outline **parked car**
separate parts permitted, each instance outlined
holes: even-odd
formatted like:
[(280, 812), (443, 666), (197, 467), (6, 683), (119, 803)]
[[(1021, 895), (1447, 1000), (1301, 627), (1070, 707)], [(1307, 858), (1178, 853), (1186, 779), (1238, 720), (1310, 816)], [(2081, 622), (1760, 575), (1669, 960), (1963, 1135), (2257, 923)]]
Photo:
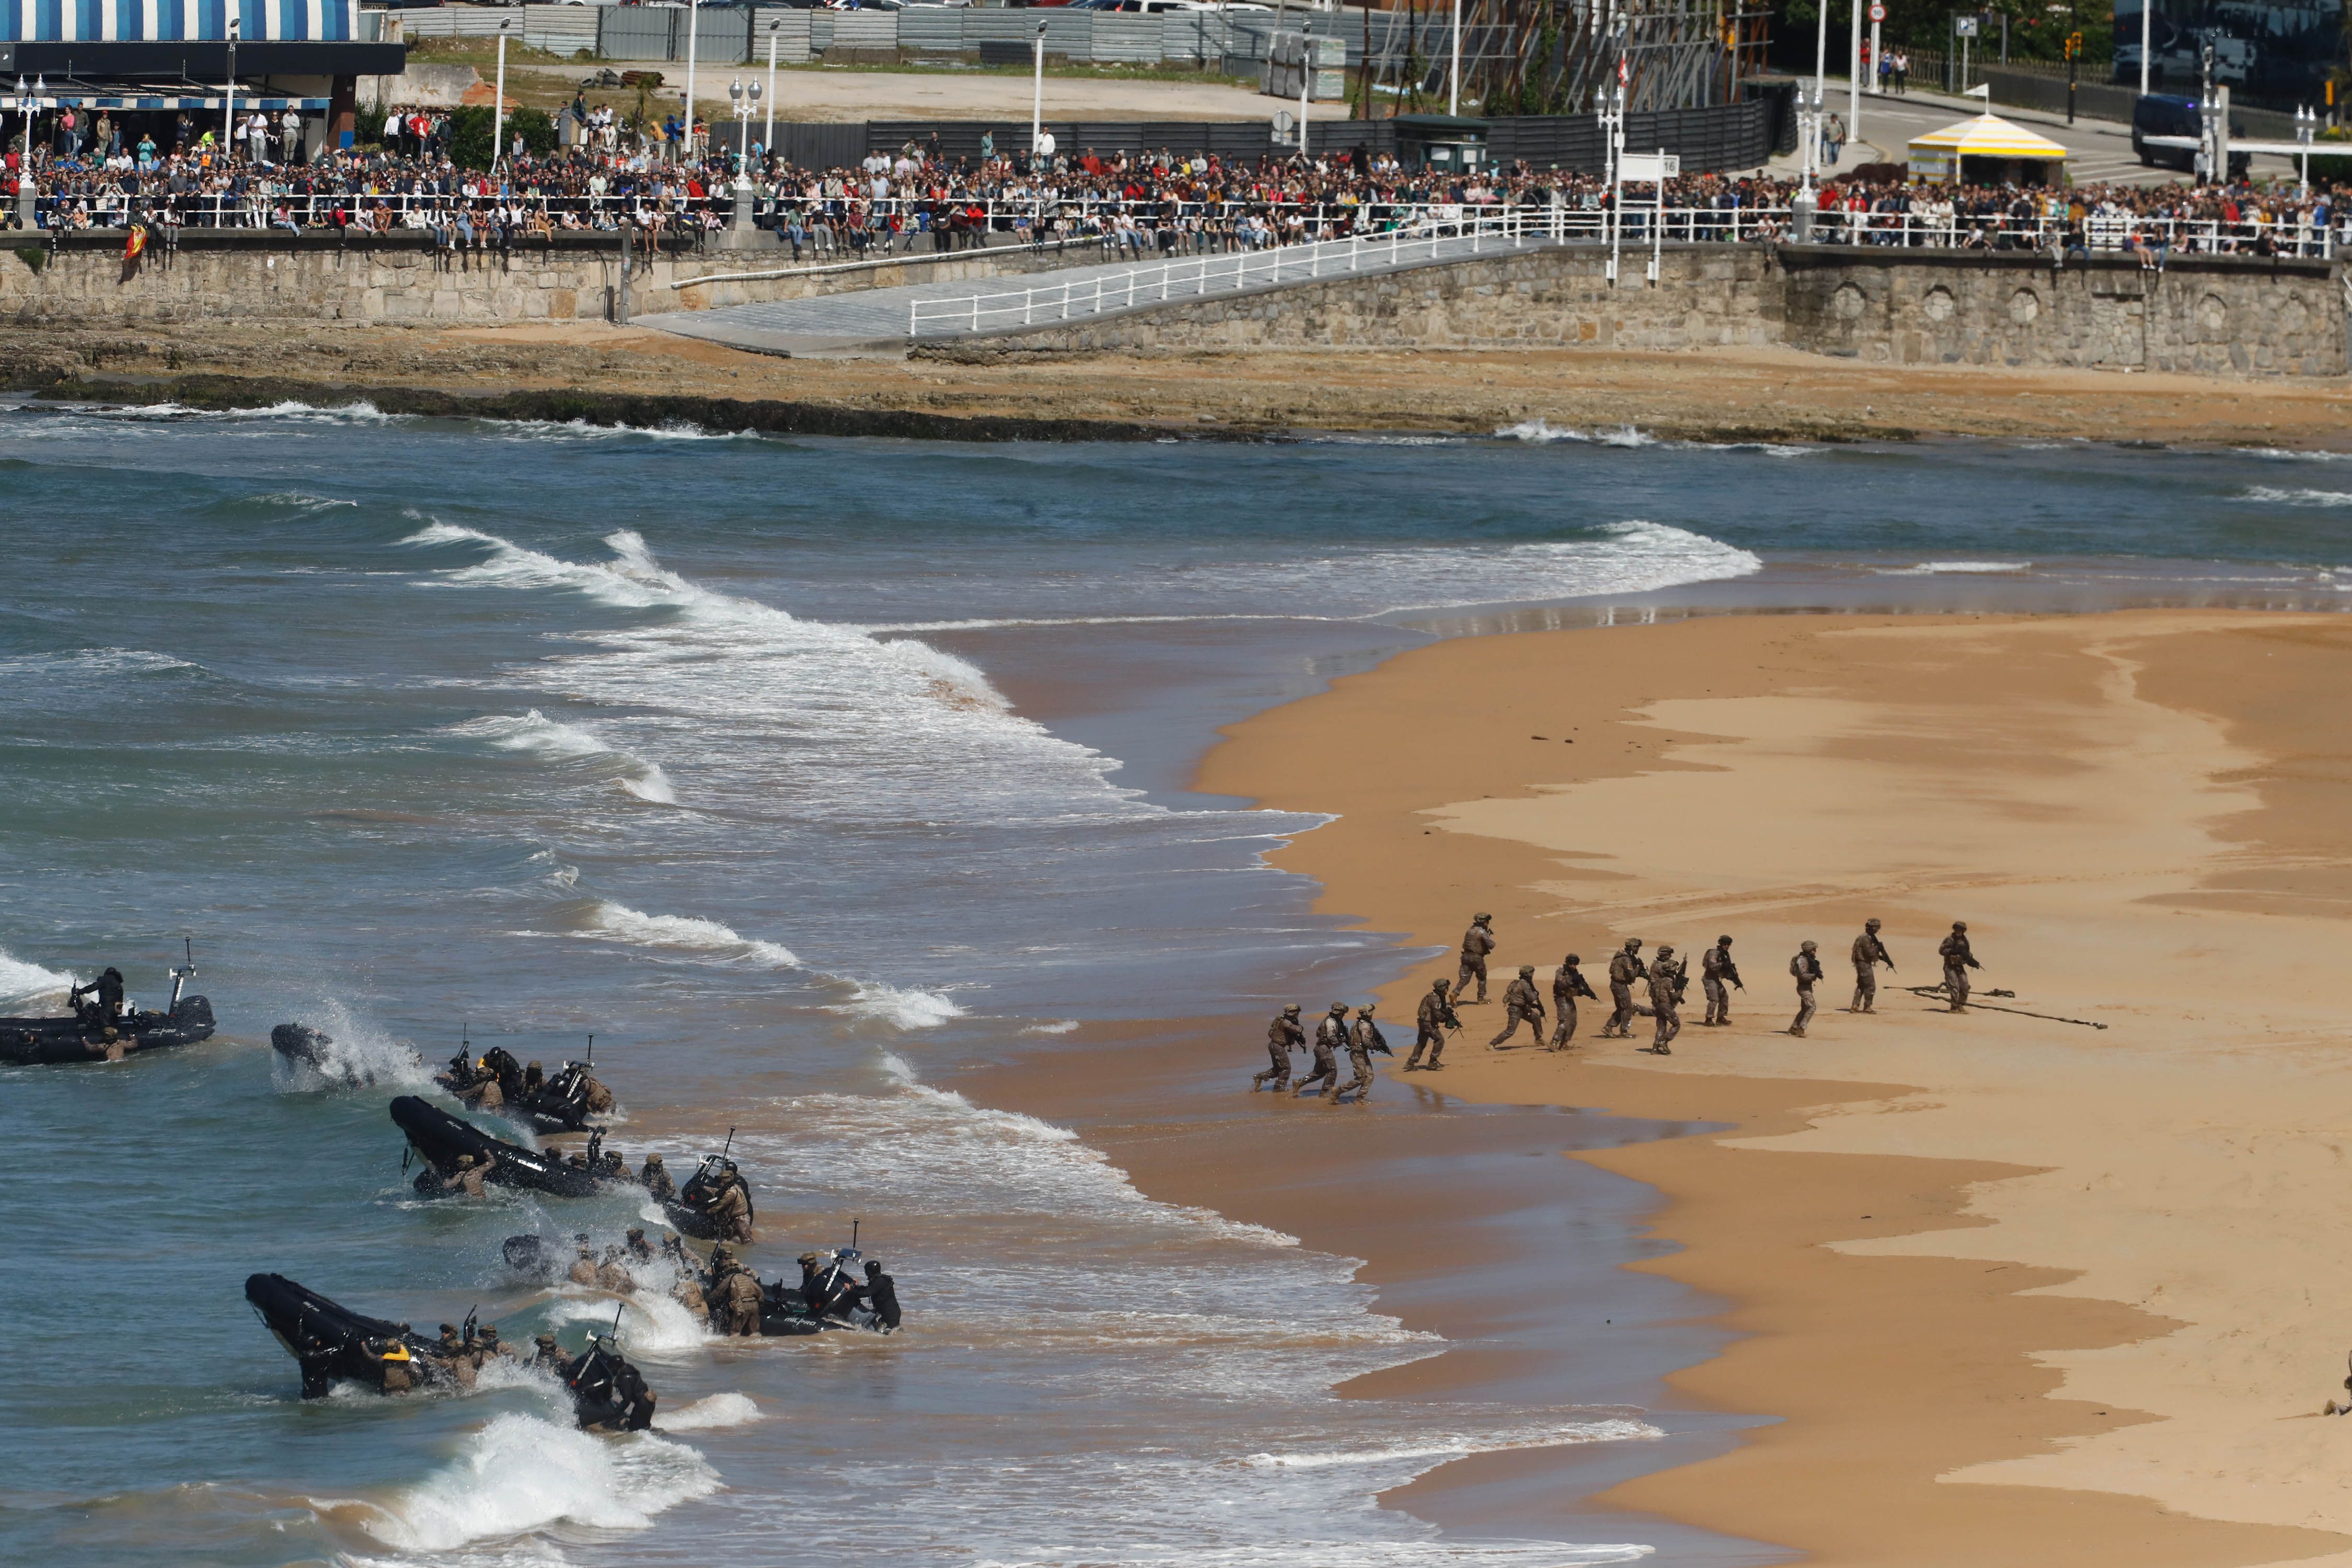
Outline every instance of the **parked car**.
[[(2168, 166), (2189, 172), (2195, 168), (2196, 153), (2190, 148), (2149, 146), (2144, 138), (2162, 136), (2197, 139), (2202, 136), (2201, 112), (2197, 99), (2151, 93), (2137, 98), (2132, 122), (2132, 146), (2143, 166)], [(2230, 178), (2242, 179), (2251, 163), (2251, 154), (2232, 152), (2230, 160)], [(2229, 130), (2233, 139), (2246, 135), (2243, 124), (2233, 120)]]

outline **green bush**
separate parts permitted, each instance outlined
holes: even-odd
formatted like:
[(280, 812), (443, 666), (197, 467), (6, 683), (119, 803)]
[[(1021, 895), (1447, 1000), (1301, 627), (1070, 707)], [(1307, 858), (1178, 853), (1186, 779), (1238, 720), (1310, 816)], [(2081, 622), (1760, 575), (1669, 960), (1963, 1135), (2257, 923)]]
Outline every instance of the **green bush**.
[[(487, 170), (492, 162), (494, 110), (490, 105), (464, 106), (452, 111), (450, 129), (451, 158), (462, 169)], [(556, 132), (551, 116), (544, 110), (527, 107), (519, 109), (506, 118), (503, 135), (510, 145), (514, 137), (520, 134), (532, 155), (544, 155), (556, 146)]]

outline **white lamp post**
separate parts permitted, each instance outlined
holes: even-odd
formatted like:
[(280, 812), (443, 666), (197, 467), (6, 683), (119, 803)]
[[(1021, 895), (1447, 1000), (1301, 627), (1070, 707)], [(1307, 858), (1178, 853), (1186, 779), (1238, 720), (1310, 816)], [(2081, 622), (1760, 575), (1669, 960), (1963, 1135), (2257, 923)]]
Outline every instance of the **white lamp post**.
[(2300, 105), (2295, 111), (2295, 136), (2304, 150), (2300, 155), (2299, 199), (2308, 200), (2310, 194), (2308, 170), (2310, 148), (2314, 141), (2319, 117), (2316, 110)]
[(1461, 65), (1461, 0), (1454, 0), (1451, 32), (1449, 79), (1449, 116), (1458, 116)]
[(1034, 79), (1032, 134), (1030, 146), (1033, 166), (1033, 172), (1042, 136), (1042, 92), (1044, 56), (1048, 23), (1042, 18), (1036, 23), (1034, 47)]
[(738, 147), (732, 192), (733, 203), (728, 244), (730, 248), (747, 248), (752, 242), (756, 231), (753, 220), (753, 187), (749, 175), (748, 129), (750, 113), (763, 95), (761, 86), (756, 79), (747, 88), (739, 78), (731, 81), (729, 90), (739, 121)]
[(1860, 111), (1864, 69), (1861, 58), (1862, 48), (1863, 0), (1852, 0), (1852, 29), (1849, 55), (1850, 77), (1850, 100), (1847, 134), (1848, 140), (1858, 140), (1860, 133)]
[(224, 154), (226, 159), (233, 160), (236, 137), (234, 128), (234, 107), (236, 86), (236, 51), (240, 33), (241, 18), (232, 16), (227, 23), (227, 66), (226, 80), (224, 138)]
[(688, 47), (684, 100), (683, 148), (686, 160), (691, 162), (693, 151), (698, 12), (698, 0), (688, 0), (689, 24)]
[(504, 155), (503, 140), (503, 113), (506, 49), (509, 30), (513, 24), (511, 17), (499, 21), (497, 36), (497, 66), (494, 105), (493, 153), (490, 170), (495, 174)]
[(2141, 0), (2141, 56), (2139, 68), (2139, 93), (2145, 97), (2150, 90), (2150, 57), (2152, 47), (2152, 19), (2154, 0)]
[(781, 19), (772, 19), (768, 31), (770, 44), (766, 91), (766, 115), (762, 143), (763, 158), (772, 158), (774, 111), (774, 94)]
[(18, 202), (18, 222), (21, 228), (29, 230), (36, 226), (37, 186), (33, 174), (32, 127), (36, 105), (45, 88), (45, 78), (39, 79), (34, 90), (29, 95), (23, 78), (19, 76), (16, 82), (16, 94), (24, 122), (24, 150), (20, 160)]

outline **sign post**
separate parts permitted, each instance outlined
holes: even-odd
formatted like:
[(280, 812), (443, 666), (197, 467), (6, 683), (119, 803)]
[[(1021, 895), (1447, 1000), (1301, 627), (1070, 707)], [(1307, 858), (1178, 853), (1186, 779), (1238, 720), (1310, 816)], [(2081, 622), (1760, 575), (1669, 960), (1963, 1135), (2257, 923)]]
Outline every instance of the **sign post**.
[(1870, 91), (1882, 92), (1885, 76), (1882, 65), (1882, 26), (1886, 17), (1885, 5), (1874, 1), (1867, 10), (1870, 24), (1869, 56), (1871, 76)]

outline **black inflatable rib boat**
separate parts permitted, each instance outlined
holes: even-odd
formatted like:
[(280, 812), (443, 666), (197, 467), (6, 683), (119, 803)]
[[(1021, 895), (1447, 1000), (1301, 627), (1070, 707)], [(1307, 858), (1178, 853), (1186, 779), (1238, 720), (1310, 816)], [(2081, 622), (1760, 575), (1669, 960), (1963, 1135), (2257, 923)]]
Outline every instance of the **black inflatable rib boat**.
[(403, 1331), (403, 1324), (358, 1314), (281, 1275), (256, 1273), (246, 1281), (245, 1295), (259, 1318), (299, 1365), (303, 1398), (323, 1397), (334, 1379), (358, 1383), (386, 1394), (439, 1382), (446, 1375), (429, 1342)]
[(469, 1123), (415, 1096), (401, 1096), (391, 1101), (390, 1115), (427, 1165), (415, 1181), (419, 1192), (441, 1192), (441, 1180), (457, 1171), (458, 1155), (471, 1155), (489, 1183), (534, 1190), (560, 1196), (588, 1196), (602, 1192), (607, 1184), (591, 1172), (568, 1165), (556, 1152), (534, 1151), (492, 1138)]
[(660, 1204), (668, 1225), (680, 1234), (696, 1239), (733, 1242), (743, 1239), (730, 1235), (712, 1209), (727, 1184), (741, 1183), (746, 1210), (745, 1219), (756, 1228), (756, 1215), (748, 1184), (743, 1183), (733, 1163), (724, 1155), (705, 1157), (699, 1168), (685, 1184), (675, 1199), (665, 1200)]
[[(108, 1025), (95, 1005), (69, 1016), (0, 1017), (0, 1062), (15, 1064), (66, 1063), (107, 1060), (201, 1042), (215, 1032), (215, 1017), (206, 997), (182, 994), (186, 979), (195, 972), (192, 960), (184, 968), (173, 968), (173, 1000), (165, 1011), (127, 1009)], [(111, 1026), (117, 1039), (107, 1042), (103, 1031)]]
[(599, 1339), (571, 1366), (564, 1379), (572, 1396), (577, 1426), (585, 1430), (615, 1431), (645, 1430), (652, 1425), (657, 1397), (643, 1380), (637, 1370), (622, 1357), (614, 1340)]
[[(379, 1072), (395, 1065), (388, 1061), (381, 1068), (345, 1050), (336, 1050), (333, 1037), (310, 1026), (300, 1024), (279, 1024), (271, 1030), (271, 1046), (282, 1058), (321, 1077), (349, 1087), (364, 1087), (376, 1082)], [(414, 1051), (409, 1050), (406, 1064), (412, 1068), (420, 1064)]]

